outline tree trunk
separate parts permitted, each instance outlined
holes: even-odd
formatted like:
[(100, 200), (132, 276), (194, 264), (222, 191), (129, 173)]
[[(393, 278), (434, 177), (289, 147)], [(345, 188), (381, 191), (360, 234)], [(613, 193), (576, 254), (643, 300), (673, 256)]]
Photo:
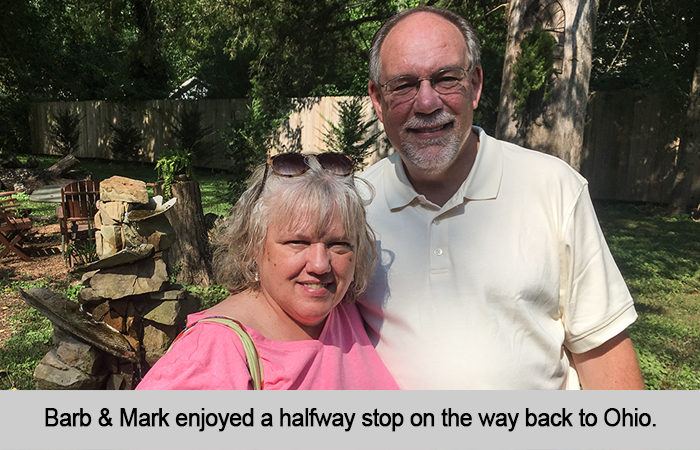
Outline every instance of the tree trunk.
[[(672, 214), (683, 214), (700, 208), (700, 75), (700, 45), (698, 45), (698, 52), (691, 87), (691, 91), (684, 129), (681, 137), (678, 158), (677, 172), (673, 190)], [(700, 32), (698, 32), (698, 43), (700, 43)]]
[(211, 286), (213, 278), (212, 273), (212, 253), (204, 220), (199, 183), (195, 180), (171, 184), (172, 195), (177, 198), (177, 202), (166, 214), (176, 234), (175, 244), (169, 249), (167, 256), (167, 262), (179, 283), (204, 287)]
[[(587, 100), (590, 77), (593, 40), (593, 32), (598, 4), (598, 0), (539, 0), (509, 0), (509, 27), (501, 90), (501, 99), (495, 137), (559, 157), (576, 169), (580, 168)], [(558, 43), (555, 53), (555, 78), (552, 92), (535, 119), (517, 121), (513, 119), (516, 100), (511, 89), (514, 78), (513, 67), (520, 53), (520, 42), (533, 27), (537, 22), (554, 36)]]

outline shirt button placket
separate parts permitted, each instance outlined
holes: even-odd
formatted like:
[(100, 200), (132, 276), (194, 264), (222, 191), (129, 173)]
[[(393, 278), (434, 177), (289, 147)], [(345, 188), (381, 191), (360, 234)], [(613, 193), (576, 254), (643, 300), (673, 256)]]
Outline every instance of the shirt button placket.
[(440, 218), (435, 217), (431, 220), (429, 228), (430, 230), (430, 245), (431, 253), (430, 257), (431, 261), (431, 270), (443, 271), (449, 268), (448, 264), (449, 262), (447, 258), (445, 258), (447, 249), (447, 228)]

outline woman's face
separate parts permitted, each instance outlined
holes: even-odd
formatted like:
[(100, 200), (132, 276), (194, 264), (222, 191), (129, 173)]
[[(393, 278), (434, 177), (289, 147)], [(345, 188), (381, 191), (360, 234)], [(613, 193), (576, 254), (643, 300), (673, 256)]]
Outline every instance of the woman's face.
[(262, 254), (257, 259), (262, 293), (272, 302), (272, 307), (279, 307), (283, 313), (307, 330), (318, 336), (329, 313), (343, 298), (353, 278), (355, 269), (355, 249), (357, 244), (354, 237), (350, 237), (344, 230), (340, 220), (336, 217), (328, 228), (319, 233), (314, 232), (314, 227), (309, 225), (291, 226), (294, 224), (276, 222), (269, 225)]

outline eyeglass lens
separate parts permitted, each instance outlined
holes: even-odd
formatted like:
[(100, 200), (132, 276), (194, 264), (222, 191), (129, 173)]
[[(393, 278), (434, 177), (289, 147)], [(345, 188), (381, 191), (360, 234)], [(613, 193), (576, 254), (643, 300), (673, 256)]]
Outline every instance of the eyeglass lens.
[(294, 176), (302, 174), (308, 170), (308, 166), (306, 165), (304, 156), (298, 153), (285, 153), (274, 156), (271, 160), (271, 166), (276, 173), (283, 176)]
[(337, 153), (322, 153), (315, 156), (323, 168), (337, 175), (344, 176), (350, 175), (352, 173), (353, 165), (352, 159), (346, 155)]
[(421, 82), (425, 80), (429, 80), (433, 89), (439, 93), (443, 94), (452, 93), (461, 87), (460, 83), (465, 78), (467, 71), (461, 68), (448, 68), (439, 71), (433, 74), (428, 78), (421, 78), (410, 75), (397, 77), (388, 81), (384, 86), (390, 95), (398, 98), (405, 97), (412, 97), (416, 95), (420, 88)]
[(351, 158), (346, 155), (337, 153), (323, 153), (316, 155), (306, 155), (298, 153), (282, 153), (271, 158), (271, 166), (276, 173), (280, 175), (289, 177), (301, 175), (307, 171), (309, 167), (305, 158), (312, 157), (316, 158), (323, 169), (331, 172), (336, 175), (344, 176), (351, 175), (353, 168), (353, 162)]

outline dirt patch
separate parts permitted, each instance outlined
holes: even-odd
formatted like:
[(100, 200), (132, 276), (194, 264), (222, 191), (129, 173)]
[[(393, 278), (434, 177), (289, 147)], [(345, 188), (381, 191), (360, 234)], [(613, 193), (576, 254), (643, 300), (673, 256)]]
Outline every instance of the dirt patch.
[(7, 319), (12, 315), (17, 313), (20, 309), (28, 307), (15, 291), (7, 288), (8, 282), (24, 282), (28, 284), (49, 277), (50, 281), (48, 288), (64, 286), (71, 280), (61, 252), (61, 239), (58, 223), (33, 228), (28, 234), (23, 244), (26, 253), (31, 257), (31, 261), (24, 261), (12, 253), (0, 259), (0, 346), (13, 334), (12, 325)]

